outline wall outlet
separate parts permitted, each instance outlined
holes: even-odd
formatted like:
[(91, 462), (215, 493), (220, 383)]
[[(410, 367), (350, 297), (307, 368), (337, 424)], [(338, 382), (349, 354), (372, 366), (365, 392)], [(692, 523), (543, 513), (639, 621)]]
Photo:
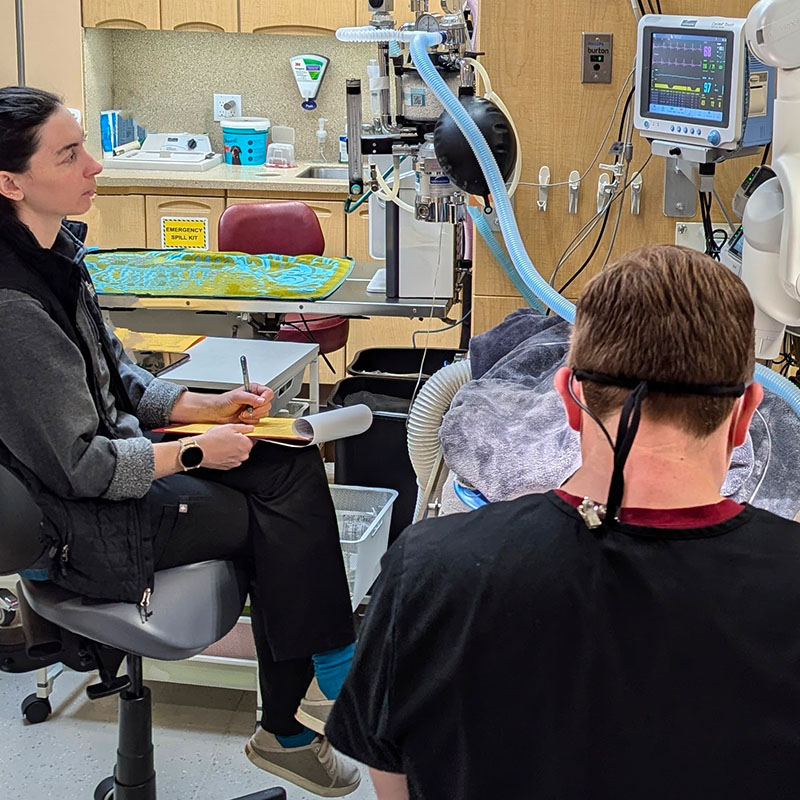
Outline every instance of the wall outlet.
[(226, 118), (242, 116), (242, 106), (241, 95), (231, 94), (220, 94), (214, 93), (213, 98), (213, 117), (215, 121), (220, 121)]

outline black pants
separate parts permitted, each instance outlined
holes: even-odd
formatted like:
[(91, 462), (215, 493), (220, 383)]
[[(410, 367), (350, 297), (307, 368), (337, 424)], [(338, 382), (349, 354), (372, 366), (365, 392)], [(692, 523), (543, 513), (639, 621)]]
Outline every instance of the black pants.
[(252, 626), (257, 651), (263, 707), (262, 726), (270, 732), (285, 735), (297, 734), (302, 729), (293, 716), (313, 676), (311, 655), (346, 646), (354, 641), (352, 611), (334, 510), (318, 448), (295, 449), (258, 441), (245, 464), (231, 471), (200, 469), (184, 474), (172, 475), (155, 481), (145, 499), (152, 519), (154, 557), (157, 570), (213, 559), (232, 558), (249, 571)]

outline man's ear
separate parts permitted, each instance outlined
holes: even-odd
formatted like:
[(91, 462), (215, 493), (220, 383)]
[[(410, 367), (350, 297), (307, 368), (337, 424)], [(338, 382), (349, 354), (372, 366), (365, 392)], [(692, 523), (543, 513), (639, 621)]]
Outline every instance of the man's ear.
[(15, 175), (7, 171), (0, 171), (0, 196), (4, 197), (12, 201), (18, 202), (24, 199), (24, 192), (17, 182)]
[[(570, 394), (569, 388), (569, 384), (572, 379), (572, 370), (567, 367), (562, 367), (556, 373), (554, 377), (554, 384), (556, 389), (560, 396), (565, 409), (569, 426), (574, 430), (580, 432), (581, 429), (582, 417), (581, 409), (575, 402)], [(574, 392), (580, 396), (581, 391), (580, 387), (573, 386)]]
[(762, 401), (764, 396), (763, 386), (760, 383), (754, 382), (749, 385), (740, 401), (740, 407), (738, 418), (733, 419), (731, 431), (733, 447), (738, 447), (745, 443), (752, 420), (756, 410)]

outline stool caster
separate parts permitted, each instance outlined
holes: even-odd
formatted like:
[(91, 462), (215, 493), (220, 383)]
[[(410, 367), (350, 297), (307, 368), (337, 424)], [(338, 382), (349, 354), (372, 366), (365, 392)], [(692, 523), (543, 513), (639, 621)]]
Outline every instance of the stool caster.
[(94, 794), (94, 800), (113, 800), (114, 790), (114, 778), (112, 776), (106, 778), (99, 783), (95, 789)]
[(48, 699), (40, 698), (35, 694), (31, 694), (24, 699), (21, 705), (21, 711), (26, 720), (32, 724), (37, 724), (43, 722), (48, 718), (52, 711), (51, 705)]
[(5, 589), (0, 589), (0, 627), (7, 627), (12, 625), (16, 617), (19, 606), (17, 597), (11, 592)]

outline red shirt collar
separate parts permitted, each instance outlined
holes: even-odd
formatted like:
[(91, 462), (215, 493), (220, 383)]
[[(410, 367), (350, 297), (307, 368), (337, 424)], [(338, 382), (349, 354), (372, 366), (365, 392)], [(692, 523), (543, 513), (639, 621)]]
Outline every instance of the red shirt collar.
[[(726, 522), (740, 513), (745, 507), (729, 499), (725, 499), (718, 503), (695, 507), (671, 509), (654, 509), (626, 507), (620, 511), (620, 522), (631, 525), (651, 528), (678, 529), (701, 528)], [(555, 489), (555, 494), (564, 501), (577, 508), (584, 500), (561, 489)]]

